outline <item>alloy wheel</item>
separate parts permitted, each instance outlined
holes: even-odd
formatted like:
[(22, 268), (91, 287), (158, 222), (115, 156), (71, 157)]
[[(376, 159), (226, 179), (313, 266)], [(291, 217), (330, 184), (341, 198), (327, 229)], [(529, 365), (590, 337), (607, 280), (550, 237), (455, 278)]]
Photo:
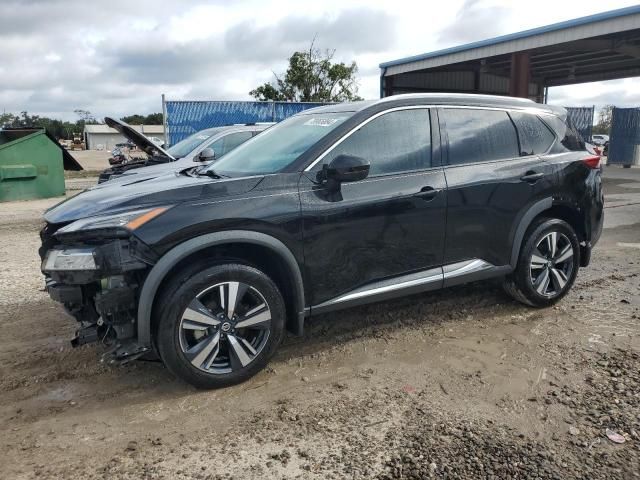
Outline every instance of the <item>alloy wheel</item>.
[(179, 341), (183, 355), (195, 367), (210, 374), (226, 374), (246, 367), (257, 358), (267, 343), (271, 329), (271, 310), (263, 295), (253, 286), (238, 281), (229, 281), (214, 285), (197, 294), (184, 311), (181, 317), (179, 328)]
[(574, 268), (574, 256), (573, 245), (566, 235), (557, 231), (552, 231), (543, 236), (537, 243), (530, 260), (530, 278), (534, 289), (541, 295), (548, 297), (553, 297), (559, 295), (563, 290), (571, 277)]

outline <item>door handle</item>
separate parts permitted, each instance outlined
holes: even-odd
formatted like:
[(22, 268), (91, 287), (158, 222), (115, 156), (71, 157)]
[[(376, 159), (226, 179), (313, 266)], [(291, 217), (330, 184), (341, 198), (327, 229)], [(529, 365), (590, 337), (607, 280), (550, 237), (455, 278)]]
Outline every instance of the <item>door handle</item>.
[(419, 192), (415, 194), (416, 197), (429, 201), (433, 199), (438, 194), (440, 190), (434, 188), (430, 186), (425, 186)]
[(544, 173), (541, 173), (532, 171), (528, 171), (521, 177), (520, 178), (521, 181), (524, 181), (532, 184), (536, 182), (544, 176)]

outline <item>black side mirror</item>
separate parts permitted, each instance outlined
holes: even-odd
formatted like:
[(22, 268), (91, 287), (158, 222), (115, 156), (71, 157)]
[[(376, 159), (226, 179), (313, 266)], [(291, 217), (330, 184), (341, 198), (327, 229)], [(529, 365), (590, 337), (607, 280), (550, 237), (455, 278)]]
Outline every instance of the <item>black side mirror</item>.
[(368, 176), (370, 169), (370, 162), (363, 158), (350, 155), (341, 154), (334, 158), (329, 165), (325, 165), (322, 172), (323, 177), (330, 182), (338, 184), (345, 182), (352, 182), (362, 180)]
[(207, 148), (203, 149), (199, 154), (194, 160), (194, 161), (205, 162), (211, 161), (215, 159), (215, 151), (211, 148)]

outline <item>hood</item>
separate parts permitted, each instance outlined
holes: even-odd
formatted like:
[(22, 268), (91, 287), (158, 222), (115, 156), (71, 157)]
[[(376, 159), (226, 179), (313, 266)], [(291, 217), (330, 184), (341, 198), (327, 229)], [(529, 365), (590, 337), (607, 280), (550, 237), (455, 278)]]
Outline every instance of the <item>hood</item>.
[(208, 177), (192, 177), (179, 173), (168, 173), (160, 176), (145, 176), (115, 179), (95, 186), (58, 204), (46, 211), (44, 217), (47, 222), (56, 224), (72, 222), (79, 219), (98, 215), (113, 214), (149, 206), (171, 205), (195, 199), (202, 200), (227, 197), (245, 193), (256, 187), (264, 177), (259, 176), (225, 179), (212, 179)]
[(162, 148), (154, 143), (147, 137), (133, 128), (129, 125), (119, 120), (114, 119), (110, 117), (105, 117), (104, 120), (108, 126), (115, 129), (133, 143), (139, 148), (150, 156), (157, 155), (166, 157), (173, 161), (176, 159)]
[(181, 171), (189, 170), (195, 167), (208, 165), (208, 163), (197, 163), (189, 158), (184, 159), (179, 159), (174, 162), (170, 162), (153, 165), (149, 165), (124, 171), (116, 176), (112, 177), (109, 181), (125, 179), (129, 181), (134, 181), (142, 179), (149, 179), (159, 177), (171, 172), (178, 173)]

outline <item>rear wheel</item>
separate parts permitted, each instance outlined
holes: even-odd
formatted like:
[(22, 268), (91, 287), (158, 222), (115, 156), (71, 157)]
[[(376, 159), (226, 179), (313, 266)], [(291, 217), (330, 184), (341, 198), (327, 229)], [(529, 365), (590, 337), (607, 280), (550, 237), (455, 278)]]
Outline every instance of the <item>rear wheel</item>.
[(284, 301), (278, 289), (268, 276), (255, 268), (240, 264), (223, 264), (205, 268), (186, 278), (176, 277), (164, 292), (157, 310), (160, 314), (157, 336), (157, 343), (161, 358), (172, 373), (199, 388), (214, 388), (232, 385), (248, 379), (263, 368), (274, 353), (284, 335), (285, 313)]
[(578, 238), (570, 225), (559, 219), (539, 218), (529, 227), (521, 249), (516, 270), (505, 279), (504, 287), (506, 292), (515, 299), (530, 306), (540, 307), (549, 306), (565, 296), (574, 283), (580, 263), (580, 255)]

